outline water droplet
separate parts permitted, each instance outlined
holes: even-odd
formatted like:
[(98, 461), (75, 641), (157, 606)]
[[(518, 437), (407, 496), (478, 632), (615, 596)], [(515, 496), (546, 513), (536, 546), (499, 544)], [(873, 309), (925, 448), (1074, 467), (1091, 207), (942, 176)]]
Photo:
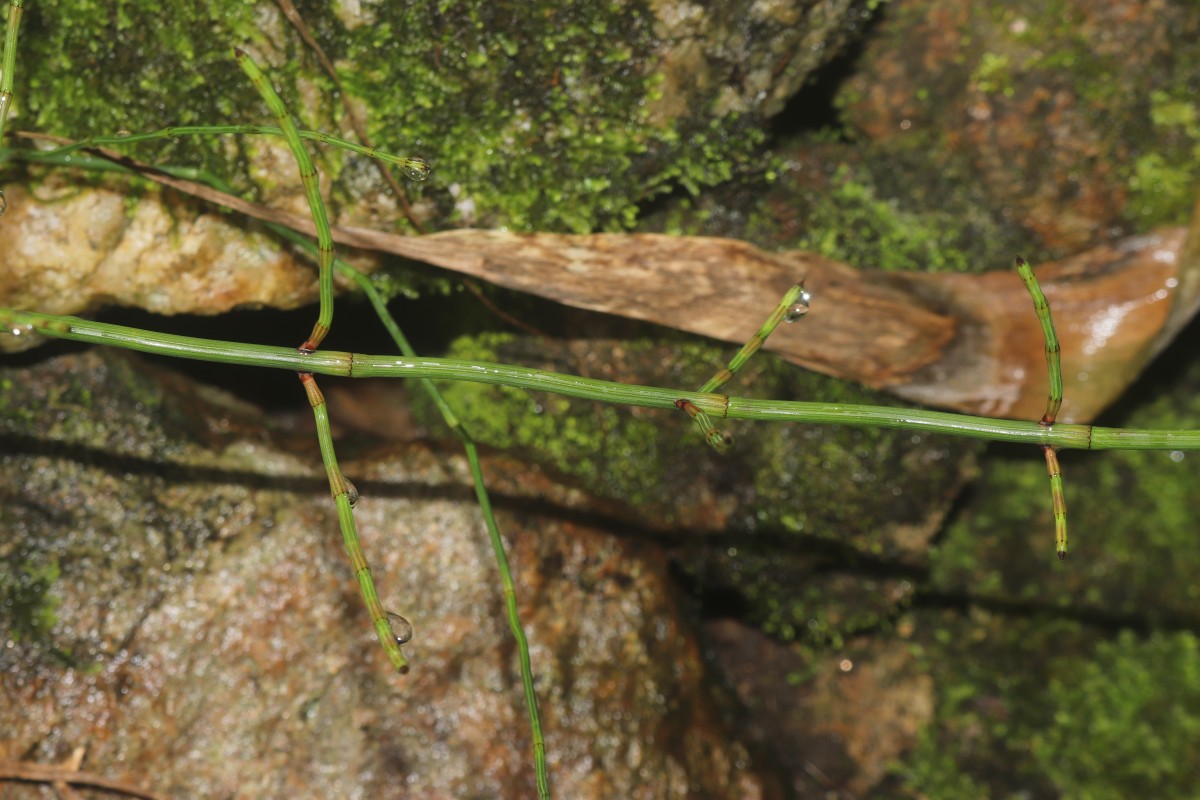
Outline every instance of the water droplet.
[(810, 308), (811, 295), (806, 291), (802, 291), (797, 300), (786, 311), (784, 317), (784, 321), (789, 323), (794, 322), (807, 314)]
[(431, 165), (425, 160), (418, 157), (411, 157), (406, 159), (403, 165), (403, 171), (408, 178), (415, 181), (423, 181), (427, 179), (431, 171)]
[(352, 482), (343, 475), (342, 478), (347, 490), (349, 504), (352, 508), (356, 506), (360, 497), (358, 490)]
[(396, 641), (398, 645), (403, 645), (409, 642), (413, 636), (413, 629), (411, 623), (404, 617), (396, 613), (388, 611), (386, 614), (388, 622)]
[(2, 190), (0, 190), (0, 215), (2, 215), (6, 212), (8, 204), (6, 199)]

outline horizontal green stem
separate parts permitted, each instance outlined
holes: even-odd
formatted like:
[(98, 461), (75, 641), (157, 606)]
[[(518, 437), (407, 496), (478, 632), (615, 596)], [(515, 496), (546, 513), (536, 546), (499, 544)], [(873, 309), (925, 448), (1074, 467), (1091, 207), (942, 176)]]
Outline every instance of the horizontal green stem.
[(933, 411), (891, 407), (751, 399), (610, 382), (509, 365), (446, 359), (364, 355), (330, 350), (304, 354), (294, 349), (180, 336), (74, 318), (0, 309), (0, 336), (5, 329), (22, 334), (35, 331), (55, 337), (189, 359), (346, 377), (426, 378), (496, 384), (624, 405), (676, 410), (682, 398), (712, 417), (785, 422), (824, 423), (907, 429), (990, 440), (1055, 446), (1070, 449), (1200, 450), (1200, 430), (1149, 430), (1105, 428), (1074, 424), (1057, 424), (1047, 427), (1035, 422), (1003, 420)]
[[(230, 124), (232, 125), (176, 126), (136, 134), (93, 136), (38, 154), (45, 157), (59, 157), (89, 148), (105, 146), (119, 146), (148, 141), (179, 138), (185, 136), (236, 135), (263, 135), (285, 137), (285, 132), (281, 127), (257, 124)], [(396, 156), (378, 149), (361, 145), (351, 141), (325, 133), (298, 128), (297, 135), (303, 139), (327, 144), (402, 167), (407, 176), (416, 180), (424, 180), (429, 172), (429, 164), (423, 159), (410, 156)]]

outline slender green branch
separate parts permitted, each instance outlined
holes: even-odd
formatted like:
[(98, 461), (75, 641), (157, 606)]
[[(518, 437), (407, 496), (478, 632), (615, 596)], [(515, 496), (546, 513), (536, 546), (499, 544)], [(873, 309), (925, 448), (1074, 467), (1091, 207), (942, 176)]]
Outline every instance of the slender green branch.
[(539, 711), (533, 680), (532, 666), (527, 639), (519, 619), (515, 588), (503, 543), (486, 489), (475, 443), (468, 438), (464, 438), (463, 443), (467, 453), (477, 498), (489, 533), (489, 537), (501, 576), (507, 617), (511, 632), (517, 644), (523, 685), (534, 750), (536, 780), (539, 798), (546, 800), (550, 797), (544, 742)]
[[(302, 368), (298, 374), (313, 410), (320, 449), (337, 510), (345, 548), (378, 637), (393, 666), (399, 671), (407, 671), (407, 662), (400, 648), (412, 635), (411, 625), (402, 616), (383, 610), (371, 573), (360, 544), (353, 509), (358, 493), (341, 472), (337, 462), (324, 398), (313, 375)], [(235, 49), (238, 62), (277, 118), (298, 167), (318, 237), (317, 249), (321, 306), (319, 316), (311, 335), (299, 348), (300, 355), (311, 355), (328, 332), (332, 321), (333, 288), (332, 284), (333, 244), (329, 222), (319, 190), (316, 171), (285, 106), (251, 58), (241, 50)]]
[[(420, 377), (419, 382), (438, 408), (449, 428), (463, 443), (472, 476), (474, 488), (500, 573), (508, 623), (516, 642), (534, 753), (535, 778), (540, 800), (549, 800), (550, 794), (544, 741), (527, 638), (520, 620), (514, 583), (501, 536), (486, 487), (476, 445), (432, 380)], [(367, 297), (378, 317), (399, 349), (406, 357), (417, 358), (416, 353), (388, 310), (385, 302), (368, 278), (335, 255), (332, 266), (341, 275), (354, 281)], [(351, 500), (344, 505), (338, 500), (339, 515), (344, 539), (365, 597), (374, 597), (374, 587), (358, 542), (355, 524), (351, 510), (358, 495), (351, 486), (347, 493)], [(411, 626), (403, 617), (386, 611), (386, 620), (381, 621), (382, 606), (376, 600), (373, 608), (368, 598), (368, 606), (378, 635), (394, 665), (402, 669), (396, 658), (404, 659), (397, 646), (408, 640), (396, 632), (403, 628), (411, 638)], [(338, 497), (335, 480), (349, 484), (337, 469), (326, 417), (322, 428), (322, 419), (314, 405), (323, 457), (329, 453), (326, 465), (334, 495)], [(267, 222), (268, 227), (286, 240), (314, 255), (319, 253), (311, 241), (285, 226)], [(232, 191), (218, 177), (206, 176), (204, 180), (222, 191)], [(417, 180), (428, 175), (428, 165), (417, 159), (409, 159), (420, 164), (425, 171), (409, 175)], [(301, 373), (307, 389), (316, 385), (310, 373)], [(323, 397), (319, 408), (324, 411)]]
[[(184, 136), (253, 135), (287, 136), (281, 127), (253, 124), (238, 125), (174, 126), (143, 133), (119, 135), (91, 136), (51, 150), (42, 151), (36, 154), (39, 159), (61, 163), (60, 157), (91, 148), (106, 146), (118, 146), (161, 139), (172, 139)], [(365, 146), (325, 133), (297, 128), (297, 135), (302, 139), (328, 144), (401, 167), (407, 177), (413, 180), (422, 181), (427, 179), (430, 173), (430, 166), (426, 160), (414, 156), (400, 157), (375, 148)]]
[[(754, 354), (758, 352), (781, 322), (793, 322), (805, 315), (809, 310), (810, 298), (801, 282), (789, 288), (760, 328), (729, 362), (727, 366), (715, 373), (697, 392), (708, 395), (727, 383)], [(707, 442), (719, 453), (724, 453), (733, 445), (732, 437), (716, 428), (708, 414), (686, 399), (678, 399), (675, 405), (691, 416)]]
[[(10, 0), (6, 25), (3, 54), (0, 63), (0, 142), (2, 142), (5, 128), (14, 93), (14, 78), (18, 35), (23, 9), (23, 0)], [(0, 187), (0, 215), (7, 211), (7, 201)]]
[(309, 353), (317, 349), (331, 328), (333, 312), (333, 291), (332, 276), (333, 242), (325, 206), (320, 196), (317, 173), (295, 125), (282, 100), (252, 58), (239, 48), (235, 48), (236, 59), (276, 118), (296, 161), (318, 236), (318, 256), (320, 308), (318, 318), (308, 339), (300, 345), (299, 350)]
[(10, 0), (6, 26), (2, 66), (0, 64), (0, 139), (2, 139), (14, 92), (14, 78), (18, 35), (23, 9), (23, 0)]
[(791, 286), (784, 295), (760, 328), (729, 362), (727, 366), (716, 373), (696, 391), (706, 394), (714, 392), (729, 381), (754, 354), (758, 352), (781, 322), (794, 322), (804, 316), (809, 309), (810, 298), (802, 283)]
[(1042, 419), (1042, 424), (1053, 425), (1061, 407), (1063, 396), (1063, 387), (1061, 367), (1061, 349), (1051, 314), (1049, 304), (1032, 269), (1023, 258), (1017, 257), (1016, 267), (1033, 301), (1036, 313), (1042, 328), (1049, 379), (1049, 390), (1046, 410)]
[[(313, 410), (322, 458), (330, 483), (330, 489), (336, 504), (345, 547), (378, 638), (395, 669), (401, 672), (407, 671), (408, 663), (399, 646), (411, 638), (411, 627), (403, 617), (385, 610), (379, 600), (369, 566), (360, 544), (352, 508), (357, 498), (357, 492), (341, 473), (335, 454), (325, 400), (313, 375), (301, 372), (299, 376)], [(393, 621), (397, 624), (397, 629), (393, 629)]]
[(667, 409), (676, 408), (678, 399), (685, 399), (710, 415), (730, 419), (837, 424), (905, 429), (988, 440), (1053, 446), (1070, 449), (1175, 450), (1200, 450), (1200, 430), (1154, 430), (1107, 428), (1075, 424), (1056, 424), (1051, 429), (1034, 422), (995, 419), (935, 411), (861, 405), (749, 399), (611, 382), (502, 364), (445, 359), (366, 355), (334, 351), (319, 351), (306, 355), (293, 349), (180, 336), (68, 317), (0, 309), (0, 328), (22, 335), (37, 332), (56, 337), (188, 359), (352, 377), (425, 378), (497, 384), (623, 405)]
[[(1061, 365), (1061, 350), (1048, 302), (1032, 269), (1022, 257), (1016, 257), (1016, 267), (1032, 299), (1042, 329), (1049, 380), (1049, 389), (1046, 410), (1039, 424), (1048, 429), (1053, 427), (1062, 404), (1063, 388)], [(1054, 446), (1047, 444), (1042, 446), (1047, 467), (1054, 513), (1056, 551), (1060, 561), (1065, 560), (1068, 540), (1066, 506), (1061, 470)]]
[[(489, 536), (501, 578), (507, 620), (516, 643), (534, 753), (536, 782), (540, 800), (548, 800), (550, 796), (544, 741), (527, 638), (520, 620), (515, 588), (503, 542), (486, 487), (476, 444), (431, 378), (424, 377), (417, 379), (437, 407), (451, 431), (461, 440), (465, 450), (477, 499)], [(364, 293), (402, 354), (411, 359), (418, 356), (388, 310), (385, 302), (368, 278), (341, 259), (335, 258), (334, 267), (338, 273), (353, 280)], [(268, 224), (272, 229), (288, 240), (311, 252), (312, 243), (287, 227)]]
[(1047, 471), (1051, 486), (1052, 507), (1055, 523), (1055, 531), (1056, 551), (1060, 561), (1065, 560), (1068, 542), (1065, 497), (1061, 472), (1055, 447), (1044, 444), (1042, 448), (1047, 467)]
[(686, 413), (693, 419), (707, 443), (719, 453), (723, 454), (727, 452), (733, 443), (732, 437), (716, 428), (708, 414), (688, 399), (680, 398), (675, 401), (675, 406)]

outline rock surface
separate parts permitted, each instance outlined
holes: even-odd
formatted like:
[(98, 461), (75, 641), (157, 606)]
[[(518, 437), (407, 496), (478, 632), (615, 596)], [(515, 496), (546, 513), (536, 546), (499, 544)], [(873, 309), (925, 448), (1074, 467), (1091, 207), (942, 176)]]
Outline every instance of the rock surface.
[[(314, 443), (269, 430), (254, 410), (127, 356), (99, 351), (62, 356), (23, 370), (5, 369), (0, 492), (3, 496), (3, 690), (0, 753), (50, 764), (83, 747), (88, 770), (178, 796), (527, 797), (533, 793), (529, 732), (511, 638), (501, 615), (503, 596), (461, 459), (416, 443), (341, 459), (364, 497), (355, 511), (385, 604), (414, 621), (410, 674), (392, 674), (373, 636), (345, 560)], [(604, 531), (603, 516), (585, 513), (586, 498), (513, 461), (491, 461), (524, 624), (529, 633), (555, 791), (561, 797), (778, 797), (778, 783), (733, 729), (691, 625), (672, 588), (658, 547)]]

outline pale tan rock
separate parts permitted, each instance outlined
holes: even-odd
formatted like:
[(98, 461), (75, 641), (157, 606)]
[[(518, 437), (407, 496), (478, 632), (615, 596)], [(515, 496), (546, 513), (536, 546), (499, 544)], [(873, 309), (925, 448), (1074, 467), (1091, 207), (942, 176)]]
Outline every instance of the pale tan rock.
[(39, 187), (35, 192), (12, 184), (6, 187), (8, 210), (0, 222), (0, 306), (59, 314), (81, 314), (111, 305), (135, 307), (162, 314), (215, 314), (241, 307), (269, 306), (289, 309), (312, 301), (316, 293), (315, 269), (294, 259), (265, 235), (247, 231), (244, 224), (208, 210), (197, 214), (193, 204), (156, 191), (136, 199), (105, 189), (70, 190)]

